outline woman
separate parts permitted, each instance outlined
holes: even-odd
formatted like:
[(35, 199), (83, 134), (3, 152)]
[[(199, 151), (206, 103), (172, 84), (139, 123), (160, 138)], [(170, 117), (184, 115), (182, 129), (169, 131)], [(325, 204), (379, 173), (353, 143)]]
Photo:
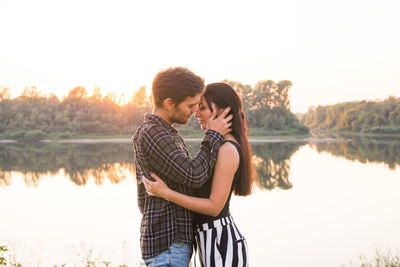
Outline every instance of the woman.
[(218, 152), (218, 156), (213, 173), (213, 177), (199, 189), (197, 189), (194, 196), (185, 195), (172, 190), (155, 174), (151, 174), (155, 181), (144, 179), (146, 190), (150, 195), (163, 198), (195, 212), (194, 217), (195, 233), (202, 266), (248, 266), (247, 243), (239, 231), (230, 215), (229, 204), (232, 192), (241, 196), (245, 196), (251, 194), (251, 186), (254, 179), (254, 174), (251, 161), (251, 151), (248, 140), (247, 128), (240, 98), (231, 86), (225, 83), (215, 83), (207, 85), (204, 95), (201, 99), (196, 115), (203, 130), (207, 129), (206, 124), (212, 113), (213, 109), (217, 109), (217, 115), (229, 106), (233, 115), (232, 124), (232, 132), (225, 135), (225, 140)]

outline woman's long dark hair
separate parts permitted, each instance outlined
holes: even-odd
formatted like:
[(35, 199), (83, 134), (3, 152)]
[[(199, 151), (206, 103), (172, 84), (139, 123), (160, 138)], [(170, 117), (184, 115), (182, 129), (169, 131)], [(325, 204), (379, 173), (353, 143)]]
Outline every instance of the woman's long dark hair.
[(204, 95), (206, 101), (211, 111), (212, 109), (211, 101), (219, 108), (225, 108), (229, 106), (231, 109), (230, 113), (233, 114), (232, 125), (232, 130), (231, 134), (236, 138), (241, 148), (242, 154), (242, 173), (234, 188), (234, 192), (236, 195), (245, 196), (251, 194), (252, 184), (255, 179), (255, 171), (252, 162), (252, 153), (248, 138), (248, 131), (242, 104), (241, 98), (229, 84), (223, 83), (214, 83), (207, 85)]

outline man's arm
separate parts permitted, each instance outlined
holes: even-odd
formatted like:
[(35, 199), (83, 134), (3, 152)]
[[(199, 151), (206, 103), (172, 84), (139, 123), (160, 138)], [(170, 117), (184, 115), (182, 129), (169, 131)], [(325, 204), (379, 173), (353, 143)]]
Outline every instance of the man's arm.
[(154, 174), (150, 175), (155, 179), (155, 183), (145, 179), (144, 183), (147, 193), (152, 196), (163, 198), (187, 209), (200, 213), (212, 216), (217, 216), (224, 207), (229, 196), (235, 174), (238, 168), (240, 161), (240, 156), (235, 146), (229, 143), (225, 143), (218, 151), (218, 158), (213, 176), (212, 186), (210, 196), (207, 198), (193, 197), (170, 189), (159, 177)]
[(223, 136), (217, 132), (209, 129), (205, 134), (198, 152), (195, 157), (188, 156), (184, 150), (176, 144), (174, 138), (161, 126), (152, 126), (142, 135), (141, 150), (149, 157), (146, 157), (149, 163), (151, 170), (163, 178), (167, 184), (173, 182), (194, 188), (200, 187), (209, 179), (211, 171), (216, 161), (218, 150), (223, 141)]
[(141, 151), (145, 152), (146, 156), (151, 167), (149, 171), (152, 171), (164, 178), (167, 184), (173, 182), (194, 188), (199, 188), (211, 177), (211, 173), (216, 161), (218, 154), (218, 150), (223, 141), (223, 135), (231, 131), (230, 127), (231, 123), (232, 115), (227, 116), (231, 108), (226, 108), (216, 119), (216, 108), (208, 122), (207, 130), (202, 141), (199, 152), (193, 158), (187, 155), (185, 151), (175, 143), (174, 138), (161, 126), (154, 125), (142, 133)]

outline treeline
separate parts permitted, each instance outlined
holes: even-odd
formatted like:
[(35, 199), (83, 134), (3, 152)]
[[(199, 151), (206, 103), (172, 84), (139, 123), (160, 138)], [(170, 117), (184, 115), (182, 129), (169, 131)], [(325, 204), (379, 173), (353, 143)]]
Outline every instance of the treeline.
[(301, 122), (313, 129), (322, 130), (351, 131), (350, 132), (398, 134), (400, 134), (400, 98), (391, 96), (383, 101), (360, 101), (340, 103), (335, 105), (321, 106), (314, 108), (310, 108), (307, 113), (302, 116)]
[[(273, 80), (261, 80), (253, 87), (241, 83), (236, 81), (224, 80), (223, 82), (230, 84), (238, 93), (242, 99), (244, 111), (246, 115), (246, 119), (249, 129), (251, 135), (282, 134), (309, 134), (309, 128), (299, 121), (296, 115), (290, 111), (290, 106), (289, 91), (292, 86), (292, 82), (288, 80), (283, 80), (275, 83)], [(179, 128), (183, 132), (190, 132), (194, 129), (199, 129), (197, 119), (191, 118), (188, 124)]]
[[(77, 87), (68, 92), (66, 96), (61, 99), (54, 95), (46, 96), (42, 94), (34, 87), (27, 87), (21, 96), (11, 99), (7, 88), (0, 88), (0, 138), (4, 139), (33, 140), (42, 139), (47, 137), (54, 138), (69, 138), (81, 135), (120, 135), (131, 136), (143, 119), (143, 115), (151, 111), (150, 99), (146, 96), (146, 87), (140, 88), (127, 103), (121, 105), (121, 100), (114, 94), (102, 95), (99, 88), (94, 89), (93, 93), (90, 97), (84, 87)], [(290, 133), (308, 133), (308, 127), (304, 126), (290, 110), (290, 104), (288, 92), (292, 85), (290, 81), (281, 81), (277, 83), (271, 80), (265, 80), (257, 83), (254, 89), (248, 85), (244, 85), (238, 82), (228, 81), (238, 92), (242, 96), (244, 108), (251, 134), (261, 134), (284, 130)], [(189, 133), (198, 132), (200, 128), (196, 119), (192, 117), (191, 121), (187, 125), (180, 127), (183, 133)]]
[(131, 135), (135, 129), (143, 119), (144, 114), (151, 111), (150, 104), (147, 97), (145, 87), (141, 87), (126, 104), (121, 105), (118, 97), (114, 94), (110, 94), (103, 96), (100, 92), (100, 88), (96, 88), (91, 96), (88, 95), (84, 87), (77, 87), (69, 91), (68, 95), (61, 100), (56, 95), (44, 96), (34, 87), (30, 87), (25, 89), (22, 95), (12, 100), (6, 95), (7, 89), (0, 90), (0, 134), (3, 138), (16, 139), (41, 139), (45, 137), (64, 138), (69, 138), (78, 135)]

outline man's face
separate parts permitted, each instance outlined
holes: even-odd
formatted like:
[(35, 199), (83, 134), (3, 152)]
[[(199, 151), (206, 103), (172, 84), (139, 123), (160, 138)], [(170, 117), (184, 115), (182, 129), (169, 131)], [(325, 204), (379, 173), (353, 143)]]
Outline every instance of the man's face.
[(171, 116), (171, 120), (173, 123), (182, 124), (186, 124), (189, 120), (192, 114), (197, 111), (200, 100), (202, 95), (200, 94), (197, 95), (193, 97), (188, 97), (182, 102), (175, 106), (172, 112)]

